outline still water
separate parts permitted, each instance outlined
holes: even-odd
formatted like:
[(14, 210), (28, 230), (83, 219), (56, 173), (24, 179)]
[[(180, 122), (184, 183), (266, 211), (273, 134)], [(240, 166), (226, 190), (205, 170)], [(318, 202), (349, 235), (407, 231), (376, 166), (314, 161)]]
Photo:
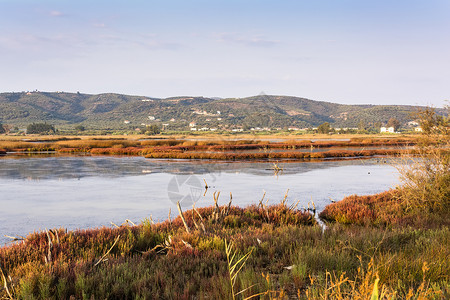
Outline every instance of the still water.
[[(170, 208), (173, 216), (177, 214), (175, 203), (179, 200), (185, 209), (190, 208), (194, 201), (197, 207), (208, 206), (213, 203), (213, 191), (221, 191), (219, 203), (228, 204), (230, 191), (233, 195), (233, 204), (243, 206), (258, 203), (265, 190), (269, 203), (278, 203), (289, 188), (288, 201), (291, 203), (300, 200), (299, 207), (306, 206), (312, 200), (320, 212), (331, 200), (339, 200), (348, 195), (355, 194), (371, 194), (384, 191), (398, 184), (398, 174), (393, 166), (375, 159), (309, 162), (292, 162), (278, 163), (284, 170), (275, 175), (272, 162), (240, 162), (216, 163), (203, 161), (151, 160), (140, 157), (51, 156), (34, 158), (0, 158), (0, 246), (9, 241), (4, 235), (18, 236), (49, 228), (62, 227), (70, 229), (110, 226), (110, 221), (121, 225), (127, 218), (137, 223), (151, 215), (155, 221), (166, 219)], [(210, 187), (205, 194), (204, 179)]]

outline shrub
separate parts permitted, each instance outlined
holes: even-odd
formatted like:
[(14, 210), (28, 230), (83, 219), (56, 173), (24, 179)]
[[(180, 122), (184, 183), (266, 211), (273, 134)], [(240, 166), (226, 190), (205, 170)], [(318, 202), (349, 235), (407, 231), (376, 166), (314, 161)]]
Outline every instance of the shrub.
[(398, 168), (401, 178), (403, 184), (402, 189), (402, 198), (408, 209), (416, 210), (420, 210), (426, 213), (433, 213), (448, 212), (450, 205), (450, 128), (449, 117), (437, 115), (433, 109), (427, 108), (428, 109), (418, 111), (417, 114), (420, 123), (423, 129), (423, 133), (416, 150), (418, 154), (416, 157), (407, 157), (411, 162), (407, 164), (400, 164)]
[(30, 134), (52, 134), (56, 132), (55, 127), (52, 125), (45, 123), (32, 123), (27, 126), (27, 133)]

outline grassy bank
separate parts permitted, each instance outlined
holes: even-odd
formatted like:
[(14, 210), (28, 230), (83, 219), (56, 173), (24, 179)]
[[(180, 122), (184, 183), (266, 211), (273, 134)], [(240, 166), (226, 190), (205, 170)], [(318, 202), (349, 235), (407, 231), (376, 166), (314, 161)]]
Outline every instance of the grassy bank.
[[(409, 222), (408, 226), (390, 219), (380, 222), (357, 222), (368, 216), (360, 213), (359, 218), (330, 223), (324, 228), (318, 225), (312, 214), (298, 209), (285, 198), (280, 204), (269, 206), (263, 203), (244, 208), (227, 205), (195, 209), (183, 212), (186, 226), (181, 217), (155, 224), (150, 219), (135, 227), (128, 222), (120, 226), (67, 232), (63, 229), (31, 234), (24, 241), (0, 249), (0, 265), (4, 276), (0, 296), (23, 299), (144, 299), (232, 299), (232, 293), (249, 288), (235, 298), (240, 299), (258, 294), (262, 299), (325, 299), (329, 298), (354, 299), (367, 299), (376, 291), (381, 295), (405, 299), (447, 299), (450, 295), (449, 280), (450, 232), (444, 218), (436, 219), (432, 228), (422, 226), (422, 222)], [(232, 242), (231, 253), (236, 252), (235, 258), (244, 258), (238, 266), (242, 266), (232, 285), (226, 248)], [(402, 214), (399, 210), (392, 209), (393, 214)], [(357, 198), (345, 202), (361, 200)]]

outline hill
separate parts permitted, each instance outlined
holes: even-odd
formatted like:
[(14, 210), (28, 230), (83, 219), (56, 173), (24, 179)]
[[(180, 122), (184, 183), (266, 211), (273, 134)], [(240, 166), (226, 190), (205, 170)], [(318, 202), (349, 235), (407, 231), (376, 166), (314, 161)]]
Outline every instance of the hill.
[(68, 128), (80, 123), (88, 128), (103, 129), (125, 129), (154, 123), (163, 124), (169, 128), (177, 130), (187, 130), (190, 123), (196, 123), (196, 127), (200, 128), (204, 127), (221, 129), (242, 128), (246, 129), (258, 127), (278, 128), (299, 127), (297, 128), (315, 127), (325, 122), (329, 122), (335, 127), (357, 127), (361, 122), (367, 125), (373, 125), (379, 123), (385, 124), (391, 118), (397, 118), (402, 125), (414, 119), (410, 114), (418, 109), (414, 106), (384, 105), (347, 105), (311, 100), (299, 97), (262, 95), (245, 98), (233, 98), (175, 97), (163, 99), (109, 93), (96, 95), (77, 93), (53, 92), (34, 92), (8, 93), (0, 93), (0, 123), (23, 127), (33, 122), (47, 122), (62, 128)]

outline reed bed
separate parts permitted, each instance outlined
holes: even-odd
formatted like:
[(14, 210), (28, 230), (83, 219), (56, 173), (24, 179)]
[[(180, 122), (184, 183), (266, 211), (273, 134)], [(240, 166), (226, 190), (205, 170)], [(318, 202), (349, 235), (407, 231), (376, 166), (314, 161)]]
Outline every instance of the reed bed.
[(407, 153), (407, 150), (399, 149), (377, 149), (373, 150), (363, 150), (359, 151), (345, 150), (333, 150), (321, 152), (277, 152), (241, 153), (221, 153), (193, 152), (178, 152), (174, 151), (166, 152), (161, 152), (155, 151), (150, 153), (145, 156), (147, 158), (156, 158), (191, 159), (199, 159), (222, 160), (253, 160), (276, 159), (295, 159), (299, 160), (312, 159), (341, 158), (355, 158), (379, 156), (396, 155)]
[[(142, 155), (155, 152), (161, 153), (198, 152), (240, 151), (251, 150), (260, 150), (263, 152), (267, 152), (272, 149), (283, 149), (287, 152), (294, 149), (321, 148), (360, 147), (381, 146), (396, 146), (401, 147), (413, 145), (416, 141), (409, 139), (381, 139), (338, 141), (292, 141), (271, 143), (262, 141), (246, 140), (217, 140), (195, 141), (169, 139), (153, 140), (142, 140), (119, 138), (84, 138), (86, 139), (74, 138), (57, 137), (48, 139), (38, 138), (26, 141), (10, 140), (4, 140), (0, 141), (0, 148), (10, 151), (32, 152), (41, 151), (82, 152), (91, 152), (104, 154), (137, 155)], [(131, 148), (128, 150), (118, 150), (116, 149)], [(236, 159), (240, 159), (240, 155), (235, 155)], [(136, 151), (137, 147), (143, 151)], [(301, 154), (298, 154), (299, 158), (303, 158)], [(168, 157), (173, 154), (164, 154)], [(203, 154), (204, 158), (208, 155)], [(284, 154), (288, 156), (293, 154)]]

